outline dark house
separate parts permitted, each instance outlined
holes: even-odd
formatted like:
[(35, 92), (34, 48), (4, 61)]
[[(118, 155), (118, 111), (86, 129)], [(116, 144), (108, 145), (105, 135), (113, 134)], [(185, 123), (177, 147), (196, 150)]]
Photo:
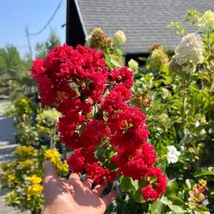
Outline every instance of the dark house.
[(155, 43), (160, 43), (165, 47), (169, 49), (173, 49), (179, 41), (180, 37), (176, 35), (173, 29), (166, 28), (167, 24), (174, 22), (181, 22), (184, 26), (187, 32), (187, 33), (195, 31), (194, 27), (184, 21), (184, 17), (189, 9), (194, 9), (203, 12), (210, 10), (214, 11), (214, 0), (155, 0), (67, 0), (67, 12), (66, 35), (66, 43), (74, 47), (78, 44), (85, 45), (85, 39), (90, 31), (91, 30), (97, 27), (101, 28), (108, 36), (112, 37), (117, 30), (124, 30), (127, 40), (122, 49), (127, 53), (126, 60), (127, 61), (131, 58), (136, 58), (139, 56), (144, 56), (148, 55), (148, 47)]

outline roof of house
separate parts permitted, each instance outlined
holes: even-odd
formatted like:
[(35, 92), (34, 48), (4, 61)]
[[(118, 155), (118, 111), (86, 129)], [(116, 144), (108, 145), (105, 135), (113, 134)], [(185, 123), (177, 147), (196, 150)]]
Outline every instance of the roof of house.
[[(119, 29), (124, 31), (126, 35), (127, 41), (122, 48), (128, 53), (147, 53), (149, 46), (155, 43), (159, 43), (168, 48), (174, 48), (180, 39), (178, 35), (175, 34), (173, 29), (166, 28), (167, 24), (178, 21), (182, 23), (184, 22), (184, 17), (189, 9), (194, 9), (203, 12), (210, 10), (214, 11), (214, 0), (139, 0), (75, 0), (78, 8), (80, 17), (83, 25), (83, 29), (88, 33), (94, 28), (97, 27), (101, 28), (108, 36), (113, 37), (114, 33)], [(184, 23), (185, 28), (187, 33), (196, 31), (189, 23)]]

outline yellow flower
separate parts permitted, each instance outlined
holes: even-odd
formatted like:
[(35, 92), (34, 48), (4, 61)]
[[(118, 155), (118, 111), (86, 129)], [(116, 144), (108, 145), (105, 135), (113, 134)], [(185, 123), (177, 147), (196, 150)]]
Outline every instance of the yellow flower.
[(199, 182), (201, 185), (206, 186), (207, 184), (206, 180), (201, 179)]
[(36, 154), (36, 150), (31, 146), (18, 146), (14, 152), (13, 153), (13, 154), (17, 154), (21, 156), (35, 156)]
[(62, 162), (57, 162), (55, 165), (58, 170), (62, 173), (65, 174), (63, 173), (68, 173), (69, 167), (66, 161)]
[(42, 180), (43, 179), (35, 175), (34, 175), (30, 177), (27, 177), (27, 179), (25, 179), (35, 184), (37, 184), (41, 183)]
[(17, 178), (13, 175), (11, 174), (9, 176), (8, 174), (8, 179), (9, 181), (13, 181)]
[(54, 163), (57, 161), (57, 162), (60, 161), (60, 156), (61, 156), (57, 149), (53, 148), (55, 149), (49, 149), (45, 151), (45, 159), (50, 161)]
[(19, 101), (22, 103), (27, 103), (27, 100), (24, 98), (23, 98)]
[(62, 171), (67, 173), (69, 169), (69, 167), (66, 161), (64, 161), (64, 163), (62, 165)]
[(30, 167), (34, 165), (34, 161), (32, 160), (26, 160), (24, 161), (19, 161), (19, 165), (23, 168), (25, 168)]
[(29, 196), (33, 196), (31, 195), (36, 196), (37, 196), (41, 194), (43, 189), (43, 186), (39, 184), (34, 184), (30, 186), (27, 188), (27, 195)]

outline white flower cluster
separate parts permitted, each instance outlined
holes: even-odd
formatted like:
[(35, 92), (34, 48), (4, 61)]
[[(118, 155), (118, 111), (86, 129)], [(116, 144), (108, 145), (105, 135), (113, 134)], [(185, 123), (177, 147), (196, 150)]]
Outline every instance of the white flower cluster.
[(167, 146), (168, 151), (167, 156), (168, 161), (169, 165), (171, 163), (175, 163), (178, 161), (178, 157), (182, 154), (178, 151), (177, 150), (174, 146)]
[(204, 50), (203, 41), (202, 43), (201, 37), (195, 34), (191, 33), (192, 34), (188, 34), (182, 38), (181, 42), (178, 45), (175, 50), (175, 55), (174, 57), (177, 64), (181, 66), (184, 65), (189, 64), (193, 65), (193, 66), (203, 62), (204, 56), (203, 57)]
[(206, 11), (202, 17), (198, 20), (198, 28), (199, 32), (210, 32), (214, 30), (214, 14), (213, 12), (209, 10), (210, 11)]
[(132, 59), (130, 61), (129, 59), (128, 65), (129, 69), (131, 69), (133, 71), (137, 71), (139, 66), (138, 62)]
[(124, 44), (126, 41), (126, 37), (124, 32), (120, 30), (118, 30), (114, 35), (114, 41), (119, 44)]

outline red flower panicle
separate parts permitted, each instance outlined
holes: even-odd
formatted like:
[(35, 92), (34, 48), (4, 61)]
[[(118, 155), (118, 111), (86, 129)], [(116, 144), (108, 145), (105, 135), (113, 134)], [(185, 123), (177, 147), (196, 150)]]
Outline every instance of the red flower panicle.
[[(106, 67), (102, 52), (82, 46), (78, 46), (76, 50), (66, 45), (57, 47), (49, 52), (46, 59), (36, 59), (31, 70), (33, 78), (37, 81), (42, 103), (49, 106), (56, 105), (56, 108), (62, 115), (58, 122), (58, 130), (60, 134), (60, 140), (69, 148), (73, 150), (73, 154), (66, 160), (73, 172), (80, 172), (85, 171), (88, 177), (91, 177), (95, 183), (100, 183), (104, 181), (111, 182), (119, 175), (130, 177), (135, 180), (146, 180), (147, 186), (141, 189), (142, 194), (145, 200), (156, 200), (165, 192), (166, 184), (166, 179), (159, 168), (153, 166), (156, 160), (156, 155), (153, 147), (146, 142), (149, 134), (147, 125), (145, 124), (146, 118), (138, 108), (129, 107), (126, 102), (131, 99), (131, 94), (130, 89), (133, 83), (133, 72), (126, 67), (118, 68), (110, 70)], [(154, 179), (158, 182), (152, 183)]]

